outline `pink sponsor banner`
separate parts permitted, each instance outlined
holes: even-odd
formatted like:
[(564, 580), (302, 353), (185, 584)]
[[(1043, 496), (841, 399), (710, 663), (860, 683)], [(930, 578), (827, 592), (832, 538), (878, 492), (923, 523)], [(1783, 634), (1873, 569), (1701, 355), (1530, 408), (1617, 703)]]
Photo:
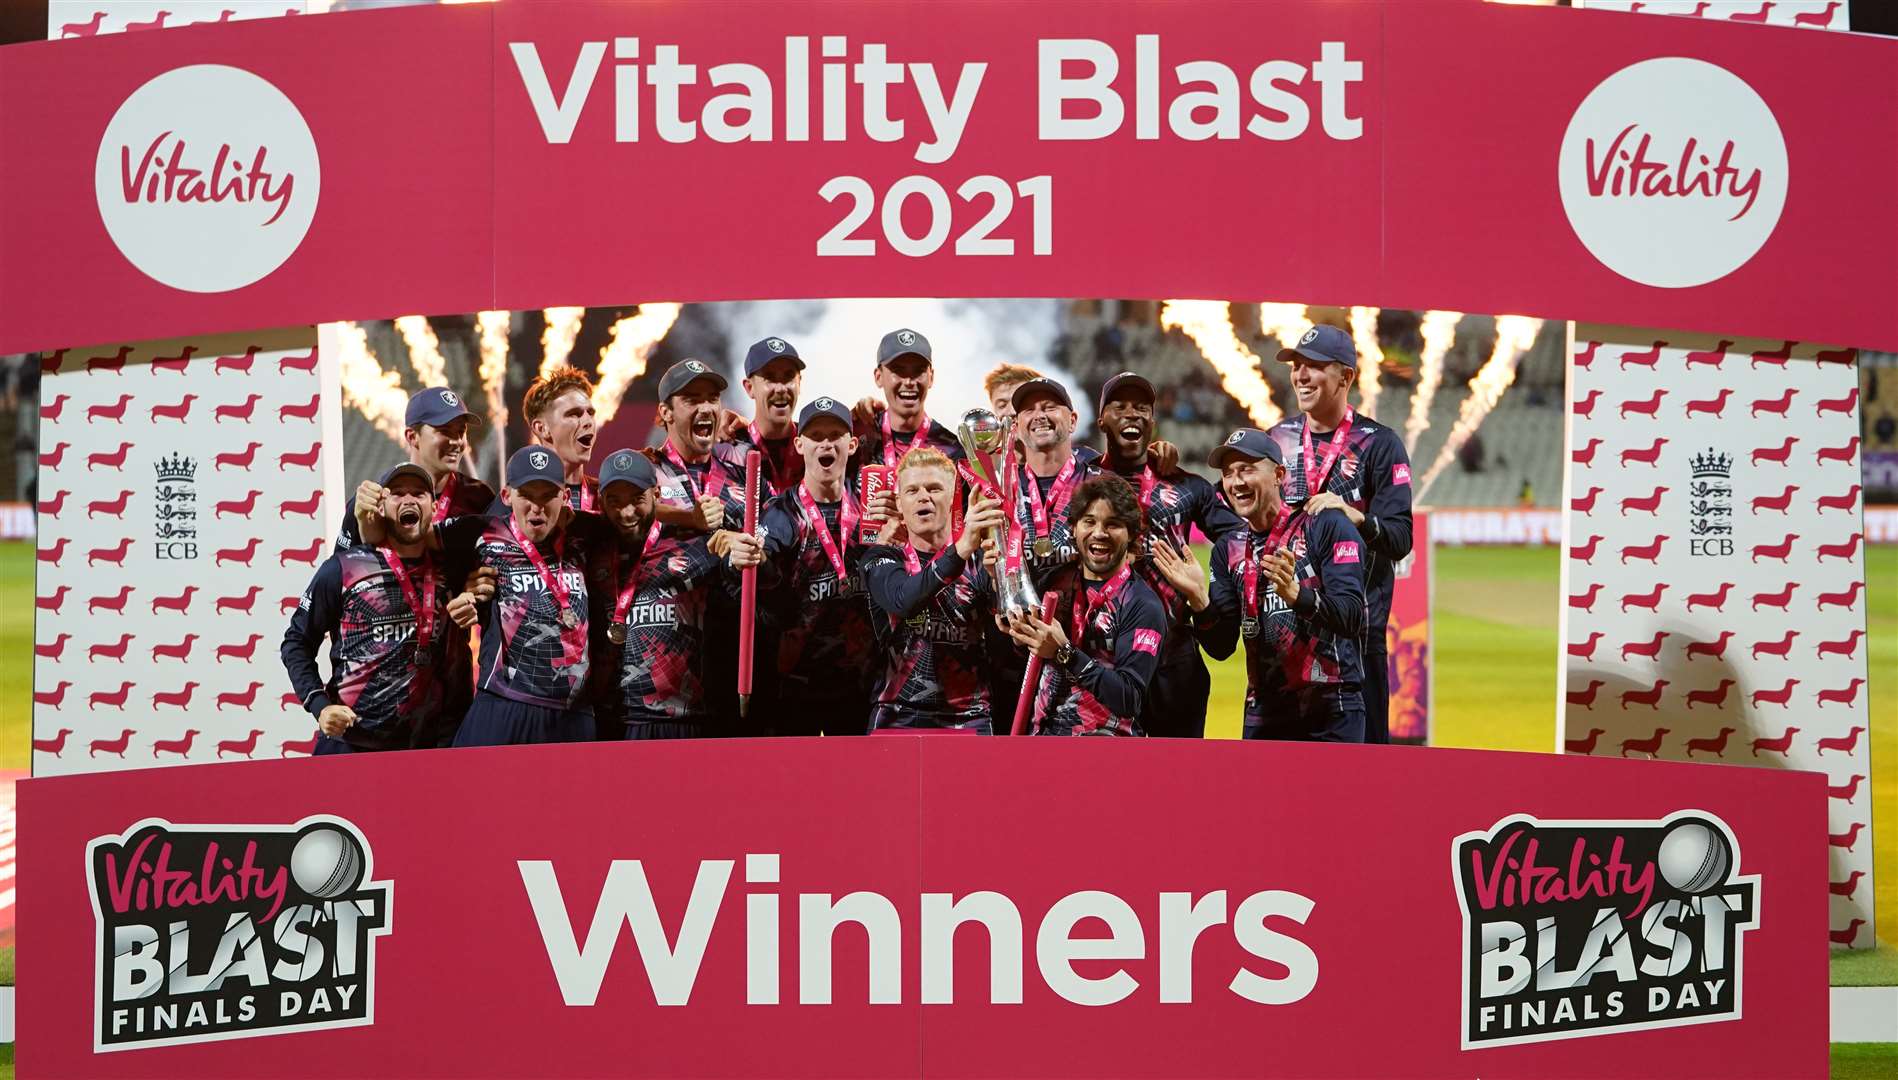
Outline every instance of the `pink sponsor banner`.
[[(407, 9), (234, 23), (0, 49), (0, 96), (22, 101), (57, 83), (57, 103), (8, 113), (0, 127), (0, 245), (34, 255), (0, 272), (0, 348), (7, 351), (402, 314), (570, 304), (863, 295), (1188, 295), (1521, 313), (1879, 346), (1898, 344), (1898, 263), (1867, 256), (1898, 242), (1898, 209), (1882, 196), (1898, 171), (1898, 142), (1863, 135), (1898, 128), (1898, 96), (1889, 40), (1566, 9), (1407, 2), (1035, 4), (998, 25), (989, 6), (970, 3), (631, 5), (600, 2)], [(1265, 259), (1234, 235), (1234, 220), (1256, 220), (1293, 259)], [(330, 79), (339, 54), (373, 77)]]
[[(1400, 747), (895, 738), (540, 747), (382, 755), (29, 780), (22, 784), (22, 940), (21, 1069), (39, 1076), (121, 1077), (717, 1075), (1684, 1076), (1822, 1077), (1827, 1066), (1822, 856), (1807, 839), (1823, 825), (1823, 782), (1809, 773), (1437, 750), (1425, 771)], [(1118, 791), (1166, 813), (1086, 813)], [(1238, 827), (1180, 830), (1179, 821), (1234, 822)]]
[(1412, 552), (1398, 563), (1390, 615), (1386, 629), (1386, 646), (1390, 667), (1390, 732), (1393, 740), (1410, 743), (1427, 743), (1432, 702), (1432, 667), (1434, 662), (1431, 611), (1433, 584), (1431, 548), (1436, 511), (1415, 510), (1412, 514)]

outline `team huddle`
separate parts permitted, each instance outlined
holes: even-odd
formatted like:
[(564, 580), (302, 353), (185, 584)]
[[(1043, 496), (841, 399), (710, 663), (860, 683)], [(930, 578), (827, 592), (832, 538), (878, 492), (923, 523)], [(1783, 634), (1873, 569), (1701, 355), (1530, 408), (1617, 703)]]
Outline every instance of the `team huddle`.
[[(661, 446), (607, 452), (592, 476), (596, 422), (587, 377), (564, 369), (538, 379), (522, 401), (533, 442), (508, 458), (500, 494), (460, 470), (474, 416), (445, 388), (415, 394), (404, 422), (409, 459), (356, 489), (333, 554), (319, 567), (293, 616), (280, 650), (296, 693), (319, 726), (317, 753), (586, 740), (871, 733), (889, 731), (1201, 737), (1211, 684), (1201, 649), (1220, 660), (1244, 644), (1247, 738), (1388, 742), (1386, 629), (1396, 565), (1411, 545), (1409, 468), (1400, 437), (1347, 406), (1358, 358), (1349, 334), (1321, 325), (1285, 351), (1301, 413), (1268, 430), (1238, 429), (1208, 457), (1219, 485), (1179, 468), (1174, 447), (1154, 439), (1154, 386), (1132, 371), (1109, 378), (1097, 404), (1101, 447), (1074, 445), (1076, 413), (1065, 387), (1027, 367), (1003, 363), (984, 380), (991, 401), (950, 430), (924, 411), (934, 375), (930, 342), (912, 329), (885, 334), (876, 354), (877, 397), (852, 403), (821, 396), (801, 406), (803, 361), (782, 337), (756, 342), (743, 363), (750, 419), (722, 407), (727, 379), (696, 359), (674, 364), (659, 380)], [(747, 528), (747, 457), (758, 454), (755, 527)], [(1196, 534), (1212, 544), (1209, 574), (1191, 549)], [(327, 638), (331, 676), (316, 662)], [(741, 625), (753, 651), (741, 666)]]

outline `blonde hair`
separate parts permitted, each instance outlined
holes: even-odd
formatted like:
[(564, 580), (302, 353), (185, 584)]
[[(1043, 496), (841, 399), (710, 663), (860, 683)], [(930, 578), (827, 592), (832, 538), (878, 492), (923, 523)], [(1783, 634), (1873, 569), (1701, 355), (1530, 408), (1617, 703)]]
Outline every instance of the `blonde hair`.
[(914, 447), (907, 451), (899, 461), (896, 474), (899, 478), (908, 471), (915, 468), (939, 468), (947, 470), (953, 479), (956, 475), (955, 465), (948, 456), (933, 446), (922, 445)]
[(1004, 362), (999, 364), (987, 373), (983, 382), (985, 393), (991, 400), (999, 387), (1016, 385), (1042, 377), (1038, 371), (1026, 366)]

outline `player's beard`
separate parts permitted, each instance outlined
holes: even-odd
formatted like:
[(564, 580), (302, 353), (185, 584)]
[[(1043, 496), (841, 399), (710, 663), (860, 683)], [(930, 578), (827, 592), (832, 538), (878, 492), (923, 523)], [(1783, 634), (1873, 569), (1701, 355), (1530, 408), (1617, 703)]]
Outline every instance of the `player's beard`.
[(406, 504), (387, 522), (391, 540), (394, 544), (405, 547), (411, 547), (421, 544), (425, 538), (430, 525), (428, 517), (419, 504)]
[(1118, 542), (1112, 535), (1103, 530), (1091, 534), (1085, 539), (1077, 537), (1077, 545), (1084, 570), (1092, 577), (1105, 578), (1117, 568), (1123, 560), (1128, 549), (1126, 545)]

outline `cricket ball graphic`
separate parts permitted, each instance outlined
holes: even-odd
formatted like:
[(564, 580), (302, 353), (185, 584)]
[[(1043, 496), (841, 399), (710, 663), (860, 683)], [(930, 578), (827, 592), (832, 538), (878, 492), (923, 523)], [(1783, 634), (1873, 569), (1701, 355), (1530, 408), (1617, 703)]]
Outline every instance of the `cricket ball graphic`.
[(1705, 822), (1694, 820), (1676, 822), (1662, 837), (1658, 850), (1657, 861), (1660, 874), (1670, 885), (1684, 893), (1700, 894), (1724, 882), (1732, 863), (1732, 852), (1725, 837)]
[(296, 840), (290, 860), (291, 874), (297, 886), (312, 897), (328, 899), (352, 892), (360, 882), (364, 863), (363, 853), (355, 838), (337, 826), (318, 823)]

